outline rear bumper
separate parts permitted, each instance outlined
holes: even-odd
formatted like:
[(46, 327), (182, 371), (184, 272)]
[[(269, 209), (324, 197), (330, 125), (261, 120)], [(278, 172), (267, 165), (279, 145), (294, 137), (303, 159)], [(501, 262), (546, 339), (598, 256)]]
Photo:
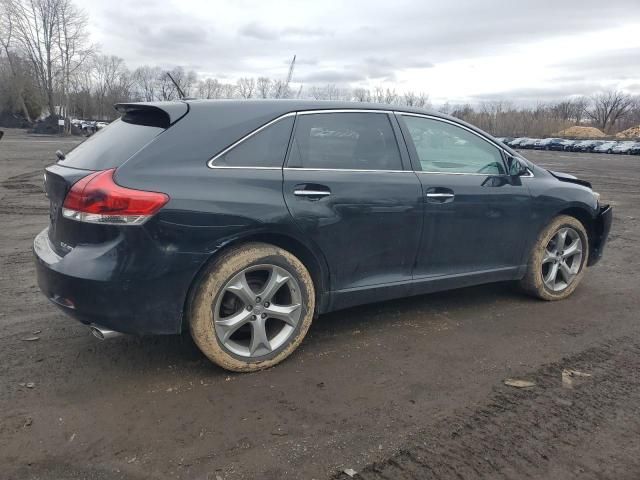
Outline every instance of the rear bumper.
[(190, 285), (201, 264), (193, 258), (178, 258), (174, 255), (168, 255), (151, 248), (143, 255), (130, 255), (119, 238), (105, 244), (76, 247), (64, 257), (57, 256), (49, 241), (47, 228), (35, 238), (33, 247), (38, 284), (44, 295), (67, 314), (85, 324), (96, 324), (118, 332), (134, 334), (172, 334), (181, 332), (183, 310)]
[(611, 228), (613, 216), (612, 207), (608, 205), (601, 206), (595, 223), (591, 241), (592, 243), (588, 265), (590, 266), (595, 264), (602, 258), (604, 249), (606, 245)]

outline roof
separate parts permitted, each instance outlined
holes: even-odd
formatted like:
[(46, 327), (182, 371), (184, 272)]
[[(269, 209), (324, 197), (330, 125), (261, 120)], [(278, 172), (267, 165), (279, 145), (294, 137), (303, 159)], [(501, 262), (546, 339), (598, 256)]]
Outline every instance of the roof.
[(441, 117), (449, 117), (439, 112), (427, 109), (377, 103), (363, 102), (312, 100), (290, 99), (239, 99), (219, 100), (187, 99), (184, 101), (190, 104), (200, 104), (207, 107), (214, 108), (222, 103), (236, 105), (240, 109), (247, 108), (254, 109), (258, 109), (262, 112), (266, 113), (270, 110), (275, 114), (282, 114), (290, 112), (306, 110), (328, 110), (353, 109), (391, 111), (400, 111), (414, 113), (426, 114)]

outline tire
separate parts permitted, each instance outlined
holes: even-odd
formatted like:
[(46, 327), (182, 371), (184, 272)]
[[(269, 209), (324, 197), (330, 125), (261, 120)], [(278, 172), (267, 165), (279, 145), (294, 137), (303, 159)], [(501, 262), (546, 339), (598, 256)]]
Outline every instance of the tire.
[[(192, 337), (199, 348), (210, 360), (225, 369), (237, 372), (250, 372), (272, 367), (287, 358), (302, 342), (312, 322), (315, 306), (315, 290), (312, 278), (303, 263), (289, 252), (273, 245), (262, 243), (250, 243), (229, 249), (207, 267), (196, 287), (188, 309), (188, 321)], [(257, 298), (262, 293), (266, 299), (251, 299), (253, 293)], [(276, 285), (268, 295), (271, 280)], [(284, 308), (292, 313), (282, 314)]]
[[(520, 281), (520, 287), (528, 294), (543, 300), (552, 301), (565, 299), (574, 292), (584, 275), (589, 253), (588, 235), (582, 223), (574, 217), (562, 215), (555, 218), (539, 235), (530, 254), (525, 275)], [(556, 242), (556, 234), (563, 231), (567, 231), (567, 238), (571, 230), (580, 241), (581, 253), (579, 260), (576, 254), (572, 257), (570, 269), (568, 261), (559, 260), (556, 256), (556, 274), (561, 277), (556, 286), (558, 290), (549, 287), (549, 283), (555, 283), (555, 276), (553, 282), (544, 280), (550, 278), (549, 274), (555, 260), (549, 260), (550, 256), (546, 248)], [(575, 274), (563, 289), (562, 286), (564, 277), (563, 268), (569, 270), (575, 270)], [(572, 242), (569, 247), (573, 246)]]

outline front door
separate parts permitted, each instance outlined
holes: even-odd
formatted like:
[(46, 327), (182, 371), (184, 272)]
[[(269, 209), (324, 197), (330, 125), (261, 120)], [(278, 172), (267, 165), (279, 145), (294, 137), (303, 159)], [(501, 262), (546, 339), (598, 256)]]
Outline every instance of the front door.
[[(416, 175), (410, 168), (405, 169), (392, 123), (394, 119), (390, 113), (358, 112), (305, 112), (298, 114), (284, 177), (283, 189), (286, 203), (299, 228), (321, 249), (329, 265), (332, 290), (345, 290), (410, 280), (422, 226), (422, 187)], [(405, 152), (405, 163), (409, 166)]]
[(502, 151), (486, 138), (468, 128), (447, 120), (410, 114), (399, 114), (398, 118), (408, 141), (413, 164), (422, 184), (425, 209), (425, 216), (422, 239), (417, 258), (414, 278), (451, 275), (515, 270), (523, 262), (531, 199), (527, 188), (518, 177), (507, 175)]

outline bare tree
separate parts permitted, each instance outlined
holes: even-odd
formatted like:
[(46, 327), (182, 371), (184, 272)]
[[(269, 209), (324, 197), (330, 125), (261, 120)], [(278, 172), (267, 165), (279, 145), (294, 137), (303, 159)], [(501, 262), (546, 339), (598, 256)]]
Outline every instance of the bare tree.
[(257, 80), (257, 94), (259, 98), (265, 99), (270, 97), (272, 86), (272, 80), (266, 77), (259, 77)]
[(160, 67), (152, 67), (145, 65), (135, 69), (132, 75), (134, 84), (137, 89), (137, 95), (141, 100), (148, 101), (153, 101), (158, 99), (159, 97), (158, 79), (161, 73)]
[(25, 119), (29, 123), (31, 120), (30, 115), (25, 102), (24, 93), (24, 79), (19, 64), (20, 61), (14, 53), (14, 17), (12, 11), (8, 8), (6, 3), (2, 2), (0, 5), (0, 46), (7, 60), (12, 79), (12, 86), (14, 90), (14, 95)]
[(369, 90), (364, 88), (355, 88), (352, 93), (352, 97), (355, 101), (360, 102), (371, 102), (371, 95)]
[[(92, 46), (88, 44), (87, 25), (87, 18), (85, 13), (76, 8), (69, 0), (60, 0), (58, 10), (57, 43), (59, 54), (61, 77), (60, 75), (61, 106), (64, 110), (64, 116), (67, 117), (70, 104), (69, 90), (72, 77), (92, 54), (94, 50)], [(68, 134), (71, 130), (71, 124), (68, 120), (64, 128)]]
[(199, 83), (198, 88), (198, 94), (199, 98), (210, 99), (214, 99), (221, 98), (222, 94), (222, 85), (217, 79), (207, 78)]
[(256, 87), (256, 83), (254, 78), (240, 78), (237, 82), (237, 90), (241, 98), (247, 99), (252, 98)]
[(16, 36), (24, 51), (33, 65), (37, 80), (46, 97), (50, 115), (55, 116), (54, 85), (55, 78), (59, 73), (60, 68), (58, 52), (56, 48), (56, 40), (59, 17), (60, 0), (43, 0), (24, 2), (17, 0), (2, 0), (6, 9), (13, 20)]
[(57, 116), (55, 98), (56, 88), (62, 95), (61, 108), (68, 107), (68, 87), (72, 75), (88, 57), (91, 50), (86, 44), (86, 28), (87, 22), (85, 14), (68, 0), (0, 0), (3, 6), (5, 22), (10, 22), (13, 33), (22, 50), (32, 64), (38, 83), (46, 98), (50, 115)]
[(221, 98), (228, 99), (234, 98), (236, 90), (236, 85), (232, 84), (228, 83), (230, 84), (224, 83), (226, 84), (221, 84)]
[(587, 116), (591, 118), (596, 125), (605, 132), (609, 132), (617, 121), (625, 116), (629, 111), (633, 104), (633, 98), (622, 92), (613, 90), (591, 96), (591, 106), (586, 111)]
[(97, 107), (97, 116), (102, 119), (107, 117), (107, 111), (111, 109), (110, 101), (117, 97), (120, 86), (121, 78), (126, 71), (126, 67), (122, 58), (116, 56), (98, 55), (93, 59), (93, 81)]

